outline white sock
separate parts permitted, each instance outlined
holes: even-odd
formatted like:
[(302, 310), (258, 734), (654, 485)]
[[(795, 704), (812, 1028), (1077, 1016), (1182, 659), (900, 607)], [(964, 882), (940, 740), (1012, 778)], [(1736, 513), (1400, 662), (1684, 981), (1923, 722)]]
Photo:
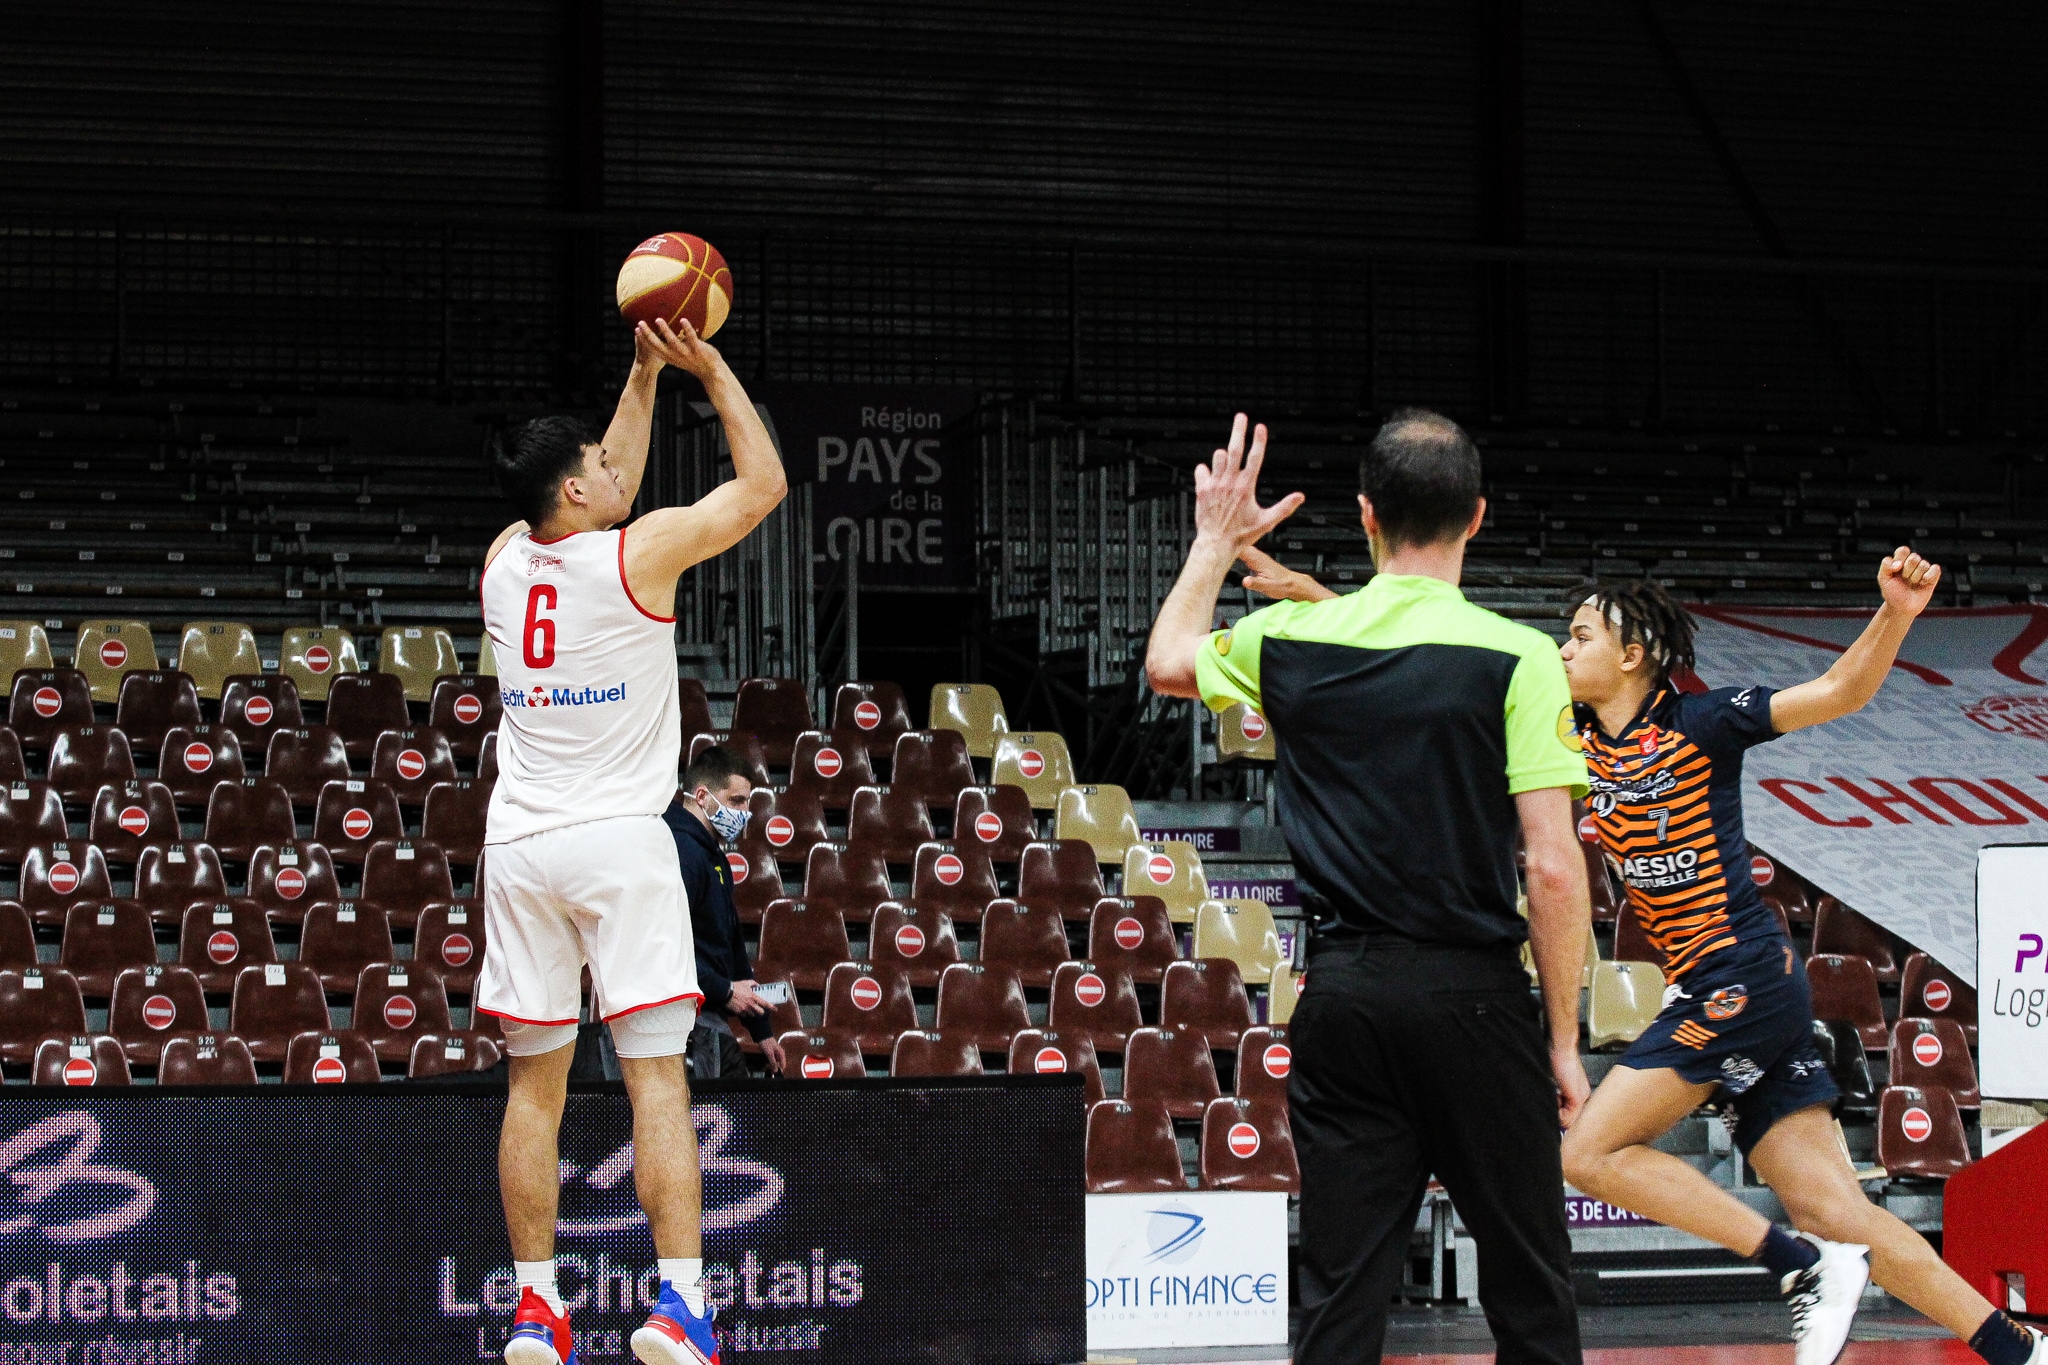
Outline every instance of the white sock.
[(702, 1262), (701, 1258), (658, 1258), (658, 1275), (676, 1290), (694, 1315), (701, 1316), (707, 1311), (701, 1284)]
[(517, 1288), (532, 1288), (555, 1314), (564, 1313), (564, 1306), (557, 1287), (555, 1259), (551, 1257), (543, 1261), (513, 1262)]

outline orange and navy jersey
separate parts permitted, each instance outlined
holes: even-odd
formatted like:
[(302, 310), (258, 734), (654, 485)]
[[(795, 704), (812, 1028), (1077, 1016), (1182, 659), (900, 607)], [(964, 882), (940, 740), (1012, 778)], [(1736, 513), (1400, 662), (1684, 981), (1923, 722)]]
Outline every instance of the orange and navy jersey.
[(1682, 693), (1667, 687), (1656, 692), (1619, 736), (1605, 735), (1591, 706), (1575, 706), (1591, 787), (1588, 806), (1607, 857), (1620, 870), (1630, 904), (1651, 941), (1667, 956), (1666, 979), (1677, 981), (1713, 952), (1781, 933), (1752, 880), (1740, 804), (1743, 753), (1777, 736), (1769, 721), (1772, 689), (1761, 687)]

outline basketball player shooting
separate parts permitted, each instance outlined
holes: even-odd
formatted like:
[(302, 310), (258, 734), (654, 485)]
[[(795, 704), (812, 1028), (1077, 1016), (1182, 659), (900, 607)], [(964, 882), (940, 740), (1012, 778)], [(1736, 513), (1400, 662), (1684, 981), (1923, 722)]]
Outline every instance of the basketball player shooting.
[[(697, 983), (691, 922), (673, 839), (661, 817), (675, 795), (681, 742), (672, 601), (680, 573), (736, 544), (782, 500), (787, 487), (779, 457), (747, 394), (719, 353), (684, 320), (676, 330), (661, 320), (635, 327), (636, 358), (611, 424), (598, 440), (568, 417), (539, 418), (504, 434), (494, 455), (501, 486), (523, 516), (491, 545), (481, 584), (485, 626), (497, 654), (504, 705), (497, 780), (487, 815), (488, 878), (483, 888), (488, 939), (476, 1007), (502, 1020), (511, 1084), (499, 1151), (501, 1190), (521, 1296), (503, 1358), (511, 1365), (572, 1365), (576, 1358), (553, 1262), (559, 1193), (558, 1138), (579, 1017), (581, 972), (588, 965), (599, 1015), (610, 1024), (632, 1108), (636, 1189), (659, 1257), (660, 1298), (630, 1344), (646, 1365), (718, 1365), (718, 1345), (701, 1288), (701, 1177), (683, 1058), (702, 996)], [(723, 423), (735, 476), (691, 506), (656, 509), (624, 528), (644, 474), (659, 371), (670, 364), (698, 378)]]

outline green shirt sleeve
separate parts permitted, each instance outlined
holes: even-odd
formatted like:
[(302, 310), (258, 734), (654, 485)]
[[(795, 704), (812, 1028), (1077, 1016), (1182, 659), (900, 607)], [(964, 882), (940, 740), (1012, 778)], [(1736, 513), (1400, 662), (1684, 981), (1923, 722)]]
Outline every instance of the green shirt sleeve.
[(1197, 680), (1200, 699), (1213, 710), (1220, 711), (1240, 702), (1263, 712), (1260, 676), (1261, 645), (1266, 634), (1282, 626), (1297, 603), (1282, 602), (1245, 615), (1229, 629), (1213, 632), (1201, 647), (1197, 659)]
[(1524, 653), (1511, 681), (1506, 707), (1507, 771), (1511, 793), (1563, 786), (1575, 797), (1583, 798), (1589, 791), (1582, 743), (1575, 726), (1568, 683), (1562, 662), (1547, 639)]

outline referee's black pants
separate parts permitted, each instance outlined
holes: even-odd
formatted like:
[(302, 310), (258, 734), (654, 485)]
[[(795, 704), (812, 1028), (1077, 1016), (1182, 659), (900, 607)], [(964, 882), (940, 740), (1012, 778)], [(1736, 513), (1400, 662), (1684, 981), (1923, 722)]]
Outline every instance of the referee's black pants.
[(1401, 1283), (1422, 1196), (1432, 1173), (1443, 1183), (1477, 1245), (1478, 1293), (1503, 1365), (1578, 1365), (1582, 1354), (1570, 1274), (1556, 1098), (1539, 1011), (1516, 953), (1374, 940), (1317, 943), (1291, 1027), (1290, 1118), (1301, 1169), (1300, 1328), (1294, 1365), (1356, 1365), (1381, 1359), (1389, 1307)]

